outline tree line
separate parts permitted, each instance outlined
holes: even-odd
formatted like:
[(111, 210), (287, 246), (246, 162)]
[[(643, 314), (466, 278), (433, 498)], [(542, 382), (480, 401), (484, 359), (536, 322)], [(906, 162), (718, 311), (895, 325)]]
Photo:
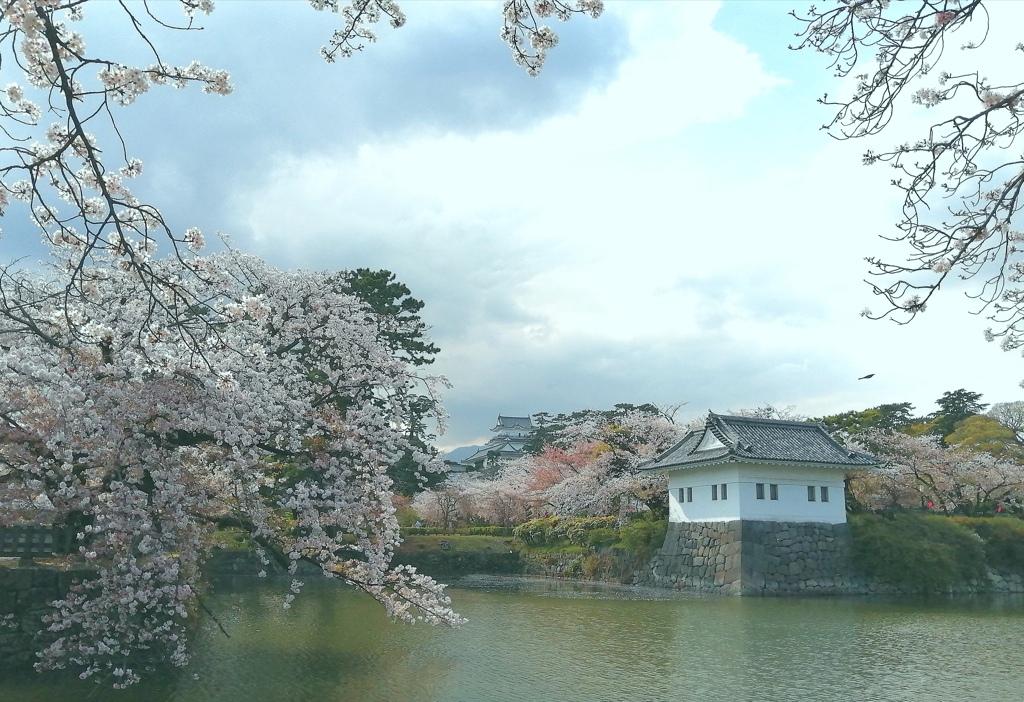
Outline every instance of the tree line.
[[(639, 470), (640, 466), (677, 442), (686, 432), (702, 426), (702, 417), (683, 425), (674, 420), (680, 406), (662, 407), (649, 403), (638, 405), (621, 403), (608, 410), (589, 409), (554, 415), (539, 413), (533, 416), (538, 428), (525, 448), (525, 455), (482, 473), (451, 474), (439, 485), (420, 491), (407, 502), (426, 523), (446, 528), (469, 524), (510, 526), (543, 516), (622, 516), (639, 509), (667, 517), (667, 479)], [(936, 402), (938, 409), (924, 416), (915, 416), (912, 402), (893, 403), (811, 419), (798, 414), (792, 407), (780, 408), (769, 405), (731, 412), (743, 416), (820, 422), (842, 444), (874, 454), (880, 461), (879, 469), (852, 475), (847, 481), (848, 509), (879, 511), (915, 508), (947, 514), (984, 515), (1001, 513), (1020, 514), (1024, 503), (1024, 401), (998, 403), (989, 408), (979, 393), (961, 389), (944, 393)]]

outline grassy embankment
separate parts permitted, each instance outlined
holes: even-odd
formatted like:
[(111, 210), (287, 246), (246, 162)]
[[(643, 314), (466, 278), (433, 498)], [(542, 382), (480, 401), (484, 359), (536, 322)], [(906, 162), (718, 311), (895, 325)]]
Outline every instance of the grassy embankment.
[[(614, 517), (593, 518), (551, 517), (529, 521), (514, 528), (492, 527), (473, 527), (448, 530), (402, 527), (403, 542), (396, 555), (396, 561), (416, 565), (427, 571), (519, 573), (525, 564), (556, 567), (566, 577), (624, 580), (636, 565), (650, 557), (663, 541), (667, 522), (641, 515), (620, 526)], [(907, 512), (885, 517), (873, 514), (850, 514), (854, 562), (865, 574), (906, 591), (939, 592), (968, 588), (973, 583), (986, 583), (987, 572), (1024, 574), (1024, 521), (1011, 517), (978, 518), (931, 515)], [(251, 544), (241, 531), (224, 529), (210, 537), (217, 548), (228, 550), (247, 550)]]
[[(488, 527), (442, 530), (407, 527), (402, 530), (404, 541), (396, 557), (400, 562), (412, 562), (428, 570), (432, 566), (451, 567), (454, 571), (478, 566), (483, 569), (477, 572), (548, 572), (570, 577), (610, 580), (625, 580), (639, 563), (648, 558), (663, 543), (667, 521), (650, 519), (648, 515), (638, 515), (621, 526), (615, 517), (585, 518), (551, 517), (529, 521), (514, 528)], [(498, 558), (502, 553), (509, 558)]]

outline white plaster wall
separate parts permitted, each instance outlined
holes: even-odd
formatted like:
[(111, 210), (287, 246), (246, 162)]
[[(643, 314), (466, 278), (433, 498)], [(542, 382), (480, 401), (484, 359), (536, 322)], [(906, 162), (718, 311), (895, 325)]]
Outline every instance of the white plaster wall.
[[(846, 523), (844, 484), (845, 470), (794, 465), (770, 465), (727, 463), (722, 465), (674, 471), (669, 474), (669, 519), (673, 522), (748, 520), (837, 523)], [(679, 488), (693, 488), (693, 502), (679, 503)], [(756, 483), (765, 483), (765, 500), (756, 499)], [(829, 488), (829, 502), (820, 502), (820, 489), (823, 485)], [(779, 500), (770, 500), (770, 484), (778, 484)], [(711, 499), (711, 484), (719, 484), (719, 499), (715, 501)], [(807, 498), (808, 485), (815, 486), (816, 500), (810, 503)], [(721, 500), (720, 492), (722, 483), (727, 484), (728, 499)]]

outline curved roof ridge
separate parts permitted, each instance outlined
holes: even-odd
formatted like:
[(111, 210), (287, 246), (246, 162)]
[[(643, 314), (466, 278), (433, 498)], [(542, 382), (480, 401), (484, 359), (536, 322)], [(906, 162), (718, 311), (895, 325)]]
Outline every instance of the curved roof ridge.
[(718, 415), (709, 409), (709, 414), (704, 426), (711, 431), (730, 450), (739, 443), (739, 437), (729, 428), (727, 424), (721, 421), (724, 415)]
[(744, 416), (740, 415), (730, 415), (716, 414), (715, 416), (721, 419), (727, 420), (730, 422), (735, 421), (747, 423), (764, 423), (772, 425), (788, 425), (802, 427), (811, 427), (820, 426), (824, 427), (824, 423), (808, 421), (788, 419), (786, 420)]

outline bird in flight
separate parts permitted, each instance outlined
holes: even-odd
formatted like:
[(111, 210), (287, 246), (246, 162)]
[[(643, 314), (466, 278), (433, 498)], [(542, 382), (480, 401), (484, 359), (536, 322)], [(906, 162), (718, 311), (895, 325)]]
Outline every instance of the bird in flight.
[(869, 373), (871, 374), (868, 374), (859, 378), (858, 379), (858, 380), (869, 379), (873, 377), (874, 375), (874, 373)]

